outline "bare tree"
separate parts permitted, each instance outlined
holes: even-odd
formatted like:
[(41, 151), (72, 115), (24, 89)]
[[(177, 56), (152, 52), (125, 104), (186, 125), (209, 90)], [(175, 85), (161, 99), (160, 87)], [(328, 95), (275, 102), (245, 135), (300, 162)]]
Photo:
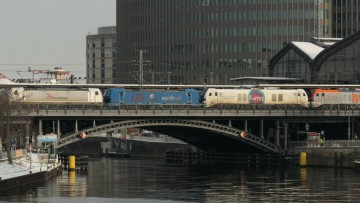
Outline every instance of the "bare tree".
[[(16, 129), (17, 134), (19, 134), (19, 141), (25, 139), (25, 133), (29, 128), (25, 127), (31, 124), (33, 119), (30, 115), (34, 112), (35, 108), (25, 103), (23, 97), (18, 97), (16, 92), (18, 88), (14, 88), (10, 89), (1, 91), (0, 98), (0, 133), (1, 131), (0, 138), (5, 142), (8, 160), (9, 163), (12, 164), (12, 159), (11, 155), (12, 145), (15, 138), (13, 133)], [(1, 146), (1, 140), (0, 143)]]

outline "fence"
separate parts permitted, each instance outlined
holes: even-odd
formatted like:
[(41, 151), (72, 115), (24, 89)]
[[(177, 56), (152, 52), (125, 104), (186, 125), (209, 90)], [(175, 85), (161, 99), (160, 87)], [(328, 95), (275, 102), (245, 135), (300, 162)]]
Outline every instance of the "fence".
[(326, 140), (323, 142), (324, 143), (320, 145), (320, 142), (314, 141), (292, 141), (289, 143), (289, 147), (292, 148), (299, 148), (324, 147), (328, 148), (337, 147), (342, 147), (340, 148), (347, 147), (360, 147), (360, 140)]

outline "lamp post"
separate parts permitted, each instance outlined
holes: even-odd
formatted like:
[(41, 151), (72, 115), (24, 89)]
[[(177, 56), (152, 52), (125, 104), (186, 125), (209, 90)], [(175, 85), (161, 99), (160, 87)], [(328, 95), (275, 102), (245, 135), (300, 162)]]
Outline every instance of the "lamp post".
[(31, 170), (32, 166), (32, 142), (30, 142), (31, 137), (28, 135), (29, 136), (25, 137), (27, 141), (29, 149), (29, 153), (30, 151), (29, 156), (29, 164), (30, 162), (29, 169), (29, 173), (32, 173), (32, 168)]
[(213, 81), (213, 72), (210, 72), (210, 85), (212, 85)]

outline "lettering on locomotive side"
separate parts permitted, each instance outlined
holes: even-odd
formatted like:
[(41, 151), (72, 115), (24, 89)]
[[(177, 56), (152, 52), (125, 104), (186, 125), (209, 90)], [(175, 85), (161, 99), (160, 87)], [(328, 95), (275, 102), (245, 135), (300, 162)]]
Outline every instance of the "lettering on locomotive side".
[(51, 94), (53, 93), (49, 92), (48, 91), (46, 99), (49, 100), (66, 100), (70, 99), (67, 97), (59, 96), (55, 96)]
[(360, 101), (360, 94), (358, 94), (352, 93), (352, 103), (359, 103)]
[(252, 90), (249, 92), (248, 99), (250, 104), (264, 104), (265, 100), (265, 96), (263, 92), (264, 91), (258, 90)]
[(169, 97), (162, 97), (161, 100), (166, 101), (180, 101), (181, 100), (181, 96), (176, 97), (172, 96), (167, 96)]

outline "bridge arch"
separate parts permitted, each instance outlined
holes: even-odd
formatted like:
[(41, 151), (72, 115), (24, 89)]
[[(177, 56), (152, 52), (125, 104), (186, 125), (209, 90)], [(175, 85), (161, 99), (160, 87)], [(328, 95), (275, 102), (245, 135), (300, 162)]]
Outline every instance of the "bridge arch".
[[(279, 153), (280, 151), (280, 147), (256, 136), (248, 134), (243, 138), (241, 134), (243, 130), (221, 124), (206, 121), (198, 120), (167, 119), (140, 119), (138, 120), (128, 120), (124, 121), (112, 122), (108, 124), (101, 125), (91, 128), (85, 129), (80, 132), (70, 134), (65, 137), (61, 138), (58, 142), (56, 147), (60, 148), (77, 141), (81, 140), (79, 134), (83, 132), (89, 137), (96, 137), (97, 134), (101, 133), (110, 132), (120, 128), (129, 128), (164, 127), (170, 127), (191, 128), (203, 130), (213, 133), (220, 134), (220, 135), (232, 140), (237, 141), (245, 146), (247, 145), (260, 151), (266, 152)], [(191, 144), (191, 140), (192, 138), (188, 136), (185, 142)], [(172, 136), (174, 137), (184, 141), (185, 140), (178, 137)]]

